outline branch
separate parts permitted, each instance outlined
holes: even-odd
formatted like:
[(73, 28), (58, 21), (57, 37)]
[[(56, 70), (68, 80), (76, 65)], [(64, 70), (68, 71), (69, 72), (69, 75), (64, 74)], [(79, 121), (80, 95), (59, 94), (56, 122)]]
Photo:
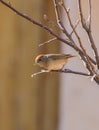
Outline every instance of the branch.
[[(22, 17), (26, 19), (32, 23), (41, 27), (46, 30), (51, 34), (57, 38), (57, 40), (59, 40), (65, 43), (75, 49), (80, 55), (85, 62), (86, 62), (86, 60), (84, 56), (83, 57), (83, 52), (75, 45), (73, 45), (75, 44), (70, 41), (66, 40), (65, 40), (52, 31), (53, 30), (49, 28), (41, 23), (38, 22), (34, 20), (25, 14), (23, 14), (11, 6), (11, 4), (9, 4), (1, 0), (0, 2), (4, 4), (4, 5), (8, 7)], [(93, 59), (90, 58), (94, 64), (96, 63), (94, 62)], [(70, 37), (70, 36), (69, 35), (69, 37)]]
[(59, 8), (59, 4), (58, 0), (53, 0), (55, 9), (55, 11), (57, 22), (60, 28), (67, 37), (69, 36), (69, 34), (64, 25), (61, 19), (60, 11)]
[[(12, 8), (11, 4), (7, 3), (2, 0), (0, 0), (0, 2), (9, 8), (13, 11), (18, 15), (29, 21), (34, 24), (42, 28), (47, 31), (52, 35), (58, 39), (56, 40), (58, 40), (70, 46), (79, 53), (82, 58), (83, 56), (83, 54), (81, 50), (69, 40), (66, 40), (60, 37), (60, 36), (53, 32), (53, 30), (44, 25), (43, 24), (36, 21), (31, 18), (27, 15), (22, 13), (13, 7)], [(89, 57), (94, 65), (95, 64), (97, 63), (90, 57)]]
[(44, 42), (39, 44), (39, 48), (40, 47), (53, 41), (57, 40), (57, 38), (55, 37), (53, 38), (48, 40)]
[(70, 9), (71, 8), (66, 9), (68, 8), (66, 7), (63, 0), (59, 3), (60, 7), (61, 5), (65, 11), (66, 12), (69, 23), (72, 29), (72, 33), (71, 34), (74, 32), (75, 34), (75, 30), (79, 22), (79, 20), (76, 25), (75, 27), (73, 24), (69, 13)]
[(73, 43), (75, 47), (76, 45), (74, 41), (69, 33), (65, 27), (61, 19), (60, 10), (59, 11), (60, 2), (57, 0), (53, 0), (55, 9), (56, 16), (57, 22), (63, 32), (68, 38), (72, 43), (72, 45)]
[[(66, 30), (61, 19), (60, 13), (59, 10), (59, 5), (61, 5), (64, 9), (67, 15), (70, 25), (76, 36), (79, 42), (80, 46), (82, 50), (83, 55), (81, 55), (82, 59), (85, 61), (87, 69), (91, 72), (90, 73), (94, 75), (95, 74), (96, 74), (93, 64), (92, 64), (88, 55), (86, 52), (86, 51), (83, 46), (80, 38), (76, 31), (71, 19), (69, 14), (69, 10), (66, 9), (68, 8), (66, 8), (64, 3), (63, 0), (60, 2), (57, 1), (59, 0), (54, 0), (54, 4), (56, 13), (57, 20), (59, 24), (59, 25), (62, 29), (63, 31), (66, 35), (74, 44), (76, 47), (76, 45), (73, 40), (71, 36), (71, 34), (70, 36), (67, 30)], [(85, 55), (85, 57), (82, 56)], [(86, 56), (86, 60), (85, 58)]]
[(97, 48), (94, 42), (94, 40), (91, 32), (88, 32), (88, 35), (90, 40), (91, 46), (93, 50), (96, 61), (97, 68), (99, 69), (99, 56)]
[(96, 82), (99, 86), (99, 75), (93, 75), (81, 72), (74, 71), (69, 69), (66, 69), (62, 70), (53, 70), (53, 72), (68, 73), (70, 73), (78, 75), (87, 76), (88, 77), (92, 76), (92, 80), (93, 78), (92, 82), (94, 80), (95, 82), (96, 80)]
[[(54, 0), (55, 4), (56, 13), (57, 17), (58, 15), (57, 20), (59, 20), (59, 24), (62, 28), (63, 29), (63, 33), (65, 33), (68, 38), (67, 40), (66, 38), (66, 40), (54, 32), (52, 29), (45, 25), (40, 22), (36, 21), (27, 15), (22, 13), (13, 7), (12, 6), (10, 3), (7, 3), (2, 0), (0, 0), (0, 2), (10, 9), (18, 15), (31, 22), (31, 23), (36, 25), (42, 28), (48, 32), (58, 40), (68, 45), (73, 48), (76, 52), (78, 52), (82, 59), (86, 64), (86, 66), (88, 61), (88, 57), (90, 61), (91, 60), (92, 63), (96, 65), (96, 62), (90, 57), (88, 55), (85, 57), (83, 48), (82, 50), (77, 46), (69, 33), (65, 28), (62, 21), (61, 22), (61, 17), (59, 11), (59, 6), (58, 8), (59, 3), (58, 0)], [(93, 73), (87, 74), (80, 72), (76, 72), (71, 70), (67, 70), (68, 69), (64, 70), (61, 70), (61, 72), (68, 73), (72, 73), (82, 75), (88, 76), (93, 75)], [(90, 41), (93, 41), (94, 44), (93, 38), (91, 34), (91, 31), (87, 32), (89, 31), (86, 31), (88, 34)], [(95, 54), (97, 57), (98, 60), (98, 54), (96, 53), (97, 49), (98, 48), (93, 47)], [(94, 79), (94, 81), (95, 79), (97, 83), (99, 78), (98, 76), (97, 78), (97, 74)], [(90, 72), (90, 68), (89, 70), (90, 67), (88, 65), (88, 69)], [(73, 31), (75, 31), (75, 28), (73, 28)], [(92, 44), (93, 46), (95, 45), (93, 44)], [(87, 56), (87, 61), (86, 59)], [(87, 27), (86, 29), (88, 29)], [(90, 7), (91, 9), (91, 6)], [(83, 19), (83, 16), (82, 17)], [(90, 20), (91, 22), (91, 19)], [(86, 27), (86, 24), (85, 25)]]
[(99, 56), (98, 51), (94, 42), (94, 41), (91, 31), (91, 0), (89, 0), (89, 17), (87, 21), (87, 23), (84, 18), (81, 4), (81, 0), (78, 0), (79, 8), (80, 16), (82, 25), (85, 30), (86, 31), (91, 44), (91, 46), (94, 52), (96, 61), (97, 68), (99, 69)]
[(44, 20), (48, 22), (48, 23), (54, 27), (55, 27), (60, 30), (60, 27), (55, 23), (53, 22), (55, 21), (50, 20), (46, 14), (43, 15)]
[(70, 73), (79, 75), (86, 76), (91, 76), (91, 75), (86, 73), (74, 71), (69, 69), (65, 69), (63, 70), (52, 70), (52, 72), (56, 72), (65, 73)]
[(58, 39), (56, 40), (58, 40), (65, 43), (70, 46), (74, 48), (75, 48), (72, 42), (69, 41), (62, 38), (53, 31), (52, 29), (45, 25), (41, 23), (36, 21), (30, 17), (26, 14), (24, 14), (19, 11), (13, 7), (12, 8), (11, 4), (7, 3), (2, 0), (0, 0), (0, 2), (16, 13), (18, 15), (31, 22), (31, 23), (36, 25), (42, 28), (47, 31), (52, 35)]
[(88, 18), (87, 22), (88, 20), (89, 30), (91, 30), (91, 9), (92, 11), (91, 6), (91, 0), (88, 0), (89, 6), (89, 14)]
[(79, 72), (68, 69), (63, 69), (65, 70), (50, 70), (52, 71), (48, 70), (42, 70), (38, 72), (32, 74), (31, 77), (33, 77), (40, 74), (44, 73), (55, 72), (66, 73), (70, 73), (84, 76), (92, 76), (86, 73), (80, 72)]
[(68, 20), (71, 27), (74, 33), (78, 40), (78, 42), (82, 50), (83, 54), (86, 58), (85, 62), (86, 64), (87, 69), (91, 72), (90, 73), (94, 74), (92, 75), (96, 74), (94, 67), (90, 60), (90, 58), (89, 58), (87, 53), (83, 46), (82, 42), (73, 24), (70, 16), (69, 9), (68, 10), (64, 3), (65, 2), (61, 1), (60, 5), (63, 7), (67, 15)]

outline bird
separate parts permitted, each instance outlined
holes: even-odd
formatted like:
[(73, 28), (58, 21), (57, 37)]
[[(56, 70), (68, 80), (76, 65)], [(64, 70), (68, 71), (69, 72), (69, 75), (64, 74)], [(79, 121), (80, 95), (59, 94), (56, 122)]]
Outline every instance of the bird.
[(40, 54), (36, 56), (35, 60), (35, 64), (36, 64), (40, 67), (46, 70), (50, 71), (57, 70), (61, 70), (64, 66), (67, 62), (68, 64), (68, 60), (73, 57), (76, 57), (70, 54)]

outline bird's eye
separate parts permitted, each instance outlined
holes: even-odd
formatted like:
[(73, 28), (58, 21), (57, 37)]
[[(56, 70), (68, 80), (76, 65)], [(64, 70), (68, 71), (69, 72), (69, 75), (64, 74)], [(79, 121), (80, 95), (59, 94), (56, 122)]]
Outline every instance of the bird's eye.
[(41, 60), (41, 62), (45, 62), (49, 59), (45, 56), (43, 56), (39, 59), (39, 63)]
[(40, 58), (36, 61), (39, 62), (43, 61), (42, 60), (42, 58)]

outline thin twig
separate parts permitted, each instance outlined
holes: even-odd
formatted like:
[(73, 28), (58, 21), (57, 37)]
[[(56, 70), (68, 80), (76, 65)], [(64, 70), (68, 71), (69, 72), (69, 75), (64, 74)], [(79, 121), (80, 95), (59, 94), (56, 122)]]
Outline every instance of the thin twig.
[(59, 29), (60, 31), (60, 28), (54, 21), (50, 20), (46, 14), (44, 14), (43, 17), (45, 21), (46, 21), (53, 26)]
[(83, 72), (79, 72), (68, 69), (63, 69), (65, 70), (50, 70), (52, 71), (46, 70), (42, 70), (38, 72), (32, 74), (31, 76), (33, 79), (33, 77), (43, 73), (55, 72), (66, 73), (70, 73), (78, 75), (87, 76), (91, 76), (91, 75)]
[(91, 9), (92, 11), (91, 6), (91, 0), (88, 0), (89, 6), (89, 15), (88, 20), (89, 26), (89, 30), (91, 30)]
[(53, 0), (55, 9), (56, 16), (57, 22), (64, 34), (69, 38), (72, 43), (72, 45), (73, 43), (75, 47), (76, 45), (74, 41), (69, 33), (65, 27), (61, 19), (60, 11), (59, 8), (60, 2), (57, 1), (59, 0)]
[[(12, 8), (11, 4), (7, 3), (2, 0), (0, 0), (0, 2), (9, 8), (13, 11), (18, 15), (26, 19), (32, 23), (44, 29), (50, 33), (52, 35), (58, 39), (56, 40), (58, 40), (70, 46), (79, 53), (79, 54), (82, 58), (84, 60), (83, 54), (81, 50), (69, 40), (66, 40), (62, 38), (58, 35), (52, 31), (53, 30), (49, 28), (41, 23), (38, 22), (31, 18), (27, 15), (20, 12), (13, 7)], [(97, 63), (90, 57), (89, 57), (94, 65), (95, 64)]]
[(50, 39), (47, 41), (39, 44), (39, 48), (40, 47), (51, 42), (55, 40), (57, 40), (57, 38), (55, 37), (51, 39)]
[(64, 3), (62, 0), (61, 4), (64, 9), (66, 13), (71, 27), (74, 32), (74, 33), (78, 40), (78, 42), (83, 52), (83, 54), (86, 58), (86, 63), (85, 61), (87, 69), (91, 72), (89, 73), (92, 73), (94, 75), (96, 73), (93, 65), (90, 60), (86, 51), (83, 46), (82, 42), (76, 30), (75, 28), (74, 30), (74, 25), (73, 25), (69, 12), (69, 8), (68, 10)]
[(80, 22), (80, 20), (77, 20), (77, 22), (72, 30), (73, 31), (69, 34), (72, 35), (74, 31), (77, 27)]
[(91, 31), (91, 9), (92, 11), (91, 6), (91, 0), (88, 0), (89, 4), (89, 19), (88, 17), (89, 21), (88, 20), (89, 24), (89, 28), (90, 32), (89, 30), (88, 34), (91, 44), (91, 46), (95, 54), (95, 58), (97, 63), (97, 67), (99, 70), (99, 56), (98, 51), (95, 45), (93, 37)]
[(94, 40), (91, 32), (88, 32), (88, 35), (90, 40), (91, 46), (95, 55), (96, 63), (98, 70), (99, 68), (99, 56), (97, 48), (94, 42)]
[(63, 70), (52, 70), (52, 72), (56, 72), (65, 73), (70, 73), (80, 75), (87, 76), (91, 76), (91, 75), (86, 73), (74, 71), (69, 69), (65, 69)]
[[(53, 32), (53, 30), (42, 24), (43, 23), (38, 22), (31, 18), (27, 15), (22, 13), (13, 7), (12, 8), (11, 4), (7, 3), (2, 0), (0, 0), (0, 2), (9, 8), (13, 11), (18, 15), (24, 18), (34, 24), (44, 29), (50, 33), (52, 35), (58, 39), (56, 40), (58, 40), (70, 46), (75, 50), (81, 55), (82, 58), (83, 56), (83, 54), (81, 50), (69, 40), (66, 40), (60, 37), (60, 36)], [(97, 63), (90, 57), (89, 57), (94, 65), (95, 64)]]
[(78, 0), (79, 10), (81, 21), (83, 28), (86, 29), (86, 22), (83, 15), (82, 11), (81, 0)]
[[(52, 29), (45, 25), (37, 21), (36, 21), (27, 15), (22, 13), (21, 12), (17, 10), (13, 7), (12, 6), (10, 3), (7, 3), (2, 0), (0, 0), (0, 2), (9, 8), (17, 14), (22, 17), (26, 19), (31, 22), (31, 23), (36, 25), (42, 28), (48, 32), (53, 36), (57, 38), (57, 40), (58, 40), (70, 46), (77, 51), (83, 60), (84, 61), (86, 62), (86, 58), (83, 54), (83, 51), (78, 47), (77, 46), (71, 36), (68, 32), (64, 26), (62, 21), (59, 22), (60, 25), (63, 29), (64, 30), (63, 33), (65, 33), (68, 38), (68, 40), (66, 39), (67, 40), (64, 39), (53, 31)], [(90, 40), (91, 42), (93, 39), (93, 37), (90, 37), (93, 36), (91, 34), (91, 31), (88, 30), (86, 31), (89, 35), (90, 33), (91, 36), (89, 36), (88, 34)], [(58, 14), (59, 10), (58, 3), (57, 4), (57, 8), (55, 5), (57, 12), (58, 15), (59, 13)], [(88, 56), (91, 61), (95, 64), (97, 63), (92, 59), (92, 58)], [(94, 79), (97, 81), (95, 82), (98, 82), (99, 78), (96, 78), (96, 75)], [(60, 18), (62, 17), (59, 15), (58, 20), (62, 20)], [(96, 51), (97, 47), (95, 50), (93, 47), (94, 53)], [(55, 0), (55, 3), (59, 1)], [(96, 55), (96, 52), (95, 55), (97, 56), (99, 55)], [(88, 29), (87, 26), (86, 29)], [(72, 72), (73, 71), (69, 72), (72, 73)], [(77, 72), (74, 73), (77, 74)], [(81, 74), (81, 75), (85, 75), (83, 74)], [(86, 27), (86, 22), (85, 25)], [(80, 71), (79, 73), (80, 75)], [(89, 76), (88, 74), (87, 76)], [(91, 76), (91, 73), (90, 74)]]
[[(82, 59), (85, 61), (86, 65), (86, 66), (90, 72), (91, 73), (93, 73), (94, 75), (95, 71), (94, 66), (92, 65), (88, 56), (82, 44), (79, 36), (75, 30), (73, 25), (69, 14), (69, 10), (67, 10), (65, 6), (63, 1), (59, 2), (57, 1), (59, 0), (54, 0), (54, 4), (56, 13), (57, 20), (60, 26), (63, 30), (63, 31), (70, 40), (72, 40), (73, 44), (74, 42), (70, 36), (72, 36), (67, 34), (69, 34), (67, 30), (65, 28), (62, 22), (59, 10), (59, 7), (57, 6), (62, 5), (65, 10), (67, 14), (70, 25), (72, 28), (74, 32), (77, 37), (81, 48), (83, 52), (83, 54), (85, 54), (86, 59), (82, 56)], [(87, 61), (85, 60), (87, 59)]]
[(31, 76), (33, 79), (33, 77), (43, 73), (47, 73), (51, 71), (48, 70), (42, 70), (38, 72), (32, 74)]
[(2, 0), (0, 0), (0, 2), (9, 8), (13, 11), (18, 15), (26, 19), (32, 23), (44, 29), (50, 33), (52, 35), (62, 42), (67, 43), (65, 44), (69, 45), (73, 47), (73, 43), (69, 41), (66, 41), (66, 40), (62, 38), (53, 31), (52, 29), (45, 25), (41, 23), (36, 21), (30, 17), (26, 14), (24, 14), (19, 11), (13, 7), (12, 8), (11, 4), (7, 3)]
[(69, 7), (68, 10), (65, 5), (63, 0), (62, 0), (59, 5), (63, 7), (67, 15), (68, 19), (69, 22), (72, 29), (72, 32), (69, 34), (72, 35), (72, 34), (78, 25), (80, 21), (81, 20), (77, 20), (77, 22), (75, 26), (74, 26), (70, 17), (69, 11), (70, 11)]
[[(76, 45), (72, 44), (73, 43), (69, 40), (66, 40), (62, 38), (58, 35), (51, 30), (53, 29), (51, 29), (39, 22), (38, 22), (31, 18), (27, 15), (20, 12), (13, 7), (12, 8), (11, 4), (7, 3), (2, 0), (0, 0), (0, 2), (9, 8), (13, 11), (18, 15), (26, 19), (32, 23), (44, 29), (50, 33), (52, 35), (58, 39), (56, 40), (58, 40), (70, 46), (74, 49), (82, 56), (84, 54), (82, 52)], [(97, 64), (96, 63), (90, 56), (90, 58), (93, 64)]]
[(55, 9), (55, 11), (57, 22), (60, 28), (67, 37), (69, 36), (69, 34), (64, 25), (61, 19), (61, 17), (59, 7), (58, 0), (53, 0)]
[[(86, 21), (90, 23), (86, 24), (86, 22), (84, 18), (81, 4), (81, 0), (78, 0), (79, 8), (80, 16), (82, 25), (85, 30), (86, 31), (90, 41), (92, 49), (93, 49), (95, 56), (97, 68), (99, 69), (99, 56), (97, 48), (94, 42), (94, 41), (91, 31), (91, 0), (89, 0), (89, 11), (90, 9), (89, 14), (90, 18), (89, 16), (89, 21)], [(88, 26), (88, 24), (89, 24), (89, 25)]]
[[(60, 2), (61, 7), (62, 6), (66, 13), (68, 18), (69, 23), (73, 31), (71, 32), (75, 31), (75, 28), (70, 17), (69, 11), (70, 11), (69, 7), (68, 10), (65, 5), (63, 0)], [(79, 22), (77, 22), (76, 28), (77, 26)]]

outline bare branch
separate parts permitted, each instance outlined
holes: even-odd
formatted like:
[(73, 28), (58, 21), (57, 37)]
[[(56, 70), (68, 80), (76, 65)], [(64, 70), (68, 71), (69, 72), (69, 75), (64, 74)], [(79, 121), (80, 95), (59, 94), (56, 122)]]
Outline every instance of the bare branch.
[(60, 28), (67, 37), (69, 36), (69, 34), (64, 25), (61, 19), (60, 11), (59, 8), (59, 4), (58, 0), (53, 0), (55, 9), (55, 11), (57, 22)]
[(71, 33), (69, 34), (72, 35), (74, 31), (74, 29), (75, 31), (77, 27), (80, 22), (80, 20), (77, 20), (77, 22), (74, 27)]
[[(75, 45), (70, 41), (69, 40), (65, 40), (58, 35), (53, 32), (52, 29), (49, 28), (41, 23), (38, 22), (29, 17), (28, 15), (24, 14), (23, 14), (11, 6), (12, 5), (1, 0), (0, 1), (0, 2), (15, 12), (20, 16), (26, 19), (32, 23), (40, 27), (41, 27), (46, 30), (51, 34), (54, 36), (59, 40), (64, 43), (65, 43), (75, 49), (81, 56), (82, 57), (84, 58), (83, 55), (82, 51)], [(95, 64), (95, 61), (91, 58), (90, 58), (93, 63)]]
[[(83, 55), (81, 55), (82, 59), (85, 61), (87, 69), (91, 72), (89, 73), (95, 74), (96, 73), (94, 67), (90, 61), (89, 57), (86, 52), (86, 51), (83, 46), (81, 42), (80, 38), (76, 31), (74, 26), (70, 17), (69, 11), (70, 10), (66, 8), (64, 2), (63, 1), (59, 2), (56, 0), (54, 0), (54, 2), (56, 9), (55, 7), (56, 11), (56, 15), (60, 25), (63, 29), (65, 29), (63, 24), (60, 18), (59, 10), (58, 5), (64, 6), (63, 7), (67, 15), (70, 25), (74, 32), (79, 42), (81, 48), (83, 52)], [(72, 40), (69, 34), (68, 37), (71, 41)], [(85, 55), (86, 59), (82, 56)]]
[(88, 35), (90, 40), (91, 46), (95, 55), (96, 63), (98, 70), (99, 68), (99, 56), (97, 48), (94, 42), (94, 40), (91, 32), (89, 32)]
[[(46, 30), (47, 31), (58, 40), (70, 46), (78, 52), (81, 57), (83, 61), (87, 62), (86, 59), (87, 58), (83, 55), (83, 51), (78, 47), (77, 47), (72, 38), (71, 35), (69, 35), (68, 31), (66, 35), (68, 37), (68, 41), (66, 38), (66, 40), (62, 38), (58, 35), (50, 28), (48, 26), (41, 24), (43, 23), (38, 22), (31, 18), (27, 15), (20, 12), (13, 7), (12, 8), (11, 4), (7, 3), (2, 0), (0, 0), (0, 2), (9, 8), (17, 14), (22, 17), (26, 19), (32, 23)], [(94, 60), (88, 56), (91, 61), (95, 64), (96, 64)], [(64, 29), (65, 29), (64, 26), (62, 26), (63, 28)], [(61, 23), (59, 24), (63, 25)], [(54, 0), (56, 1), (58, 0)]]
[[(32, 23), (44, 29), (50, 33), (52, 35), (58, 39), (56, 40), (58, 40), (70, 46), (78, 52), (81, 56), (82, 58), (83, 56), (83, 54), (81, 50), (73, 43), (69, 40), (66, 39), (66, 40), (60, 37), (60, 36), (53, 32), (54, 31), (41, 23), (36, 21), (28, 16), (29, 15), (24, 14), (17, 10), (13, 7), (12, 8), (11, 4), (7, 3), (2, 0), (0, 0), (0, 2), (9, 8), (13, 11), (18, 15), (26, 19)], [(94, 65), (95, 64), (97, 63), (90, 57), (89, 57)], [(70, 38), (70, 35), (69, 36)]]
[[(91, 45), (92, 48), (95, 55), (96, 63), (98, 70), (99, 68), (99, 56), (98, 51), (94, 42), (94, 41), (91, 31), (91, 0), (89, 0), (89, 21), (86, 22), (84, 18), (81, 4), (81, 0), (78, 0), (79, 8), (79, 9), (81, 20), (82, 25), (85, 30), (86, 31), (90, 41)], [(87, 24), (85, 23), (90, 22)], [(89, 25), (88, 26), (88, 24), (89, 24)]]
[(51, 70), (54, 72), (66, 73), (70, 73), (80, 75), (87, 76), (91, 76), (91, 75), (86, 73), (74, 71), (69, 69), (66, 69), (62, 70)]
[(51, 71), (48, 70), (42, 70), (38, 72), (32, 74), (31, 76), (33, 79), (33, 77), (43, 73), (47, 73)]
[(49, 43), (55, 40), (57, 40), (56, 36), (55, 38), (50, 39), (47, 41), (40, 44), (39, 43), (39, 47)]
[(70, 13), (70, 8), (67, 9), (67, 7), (65, 5), (63, 0), (62, 0), (59, 5), (63, 7), (67, 15), (70, 25), (72, 29), (72, 32), (70, 34), (71, 36), (73, 32), (74, 32), (80, 21), (81, 20), (77, 20), (77, 22), (75, 26), (74, 26), (70, 17), (69, 11)]
[[(70, 17), (69, 11), (70, 11), (69, 7), (67, 10), (67, 7), (65, 5), (63, 0), (62, 0), (59, 5), (61, 5), (64, 9), (67, 15), (68, 19), (68, 20), (73, 31), (75, 31), (75, 28)], [(79, 22), (78, 21), (78, 23), (79, 23)], [(78, 24), (77, 23), (77, 25), (78, 25)]]
[[(52, 29), (45, 25), (41, 23), (36, 21), (30, 17), (26, 14), (24, 14), (19, 11), (13, 7), (12, 8), (11, 4), (7, 3), (2, 0), (0, 0), (0, 2), (9, 8), (13, 11), (18, 15), (24, 18), (29, 21), (33, 24), (34, 24), (42, 28), (47, 31), (52, 35), (62, 42), (67, 43), (65, 44), (69, 45), (73, 47), (74, 46), (72, 42), (66, 40), (62, 38), (53, 31)], [(75, 48), (76, 47), (74, 47), (74, 48)]]
[[(9, 8), (17, 14), (22, 17), (26, 19), (31, 22), (31, 23), (36, 25), (42, 28), (47, 31), (58, 40), (70, 46), (78, 52), (82, 59), (86, 64), (87, 67), (90, 72), (93, 72), (89, 74), (93, 75), (95, 73), (94, 70), (93, 65), (89, 63), (90, 59), (92, 63), (96, 64), (96, 63), (93, 59), (89, 57), (82, 46), (82, 44), (80, 45), (81, 47), (81, 49), (78, 47), (77, 46), (73, 40), (71, 36), (65, 28), (60, 18), (61, 18), (60, 14), (59, 13), (58, 1), (56, 0), (54, 1), (56, 6), (55, 5), (56, 11), (56, 12), (58, 16), (59, 23), (60, 25), (63, 29), (64, 30), (63, 33), (65, 33), (68, 38), (68, 41), (66, 38), (66, 40), (64, 39), (53, 31), (52, 29), (45, 25), (41, 23), (36, 21), (27, 15), (22, 13), (14, 8), (14, 7), (11, 6), (11, 4), (7, 3), (2, 0), (0, 0), (0, 2)], [(75, 30), (73, 25), (73, 29), (75, 32), (76, 28)], [(53, 40), (50, 41), (49, 39), (49, 43), (50, 42)], [(47, 42), (44, 44), (48, 43), (48, 40)]]
[(52, 71), (46, 70), (42, 70), (38, 72), (32, 74), (31, 76), (33, 79), (33, 77), (43, 73), (55, 72), (66, 73), (70, 73), (78, 75), (86, 76), (90, 77), (88, 76), (92, 76), (86, 73), (80, 72), (79, 72), (68, 69), (63, 69), (65, 70), (50, 70)]
[(89, 24), (89, 28), (90, 32), (89, 30), (88, 34), (91, 44), (91, 46), (95, 54), (95, 58), (97, 63), (97, 67), (99, 70), (99, 56), (98, 51), (95, 45), (91, 31), (91, 9), (92, 11), (91, 6), (91, 0), (88, 0), (89, 4), (89, 15), (88, 20)]
[(69, 39), (72, 43), (72, 45), (73, 43), (75, 47), (76, 45), (74, 41), (69, 33), (66, 29), (61, 19), (60, 11), (59, 8), (60, 2), (57, 1), (59, 0), (53, 0), (55, 9), (56, 16), (57, 22), (59, 26), (63, 32)]
[(83, 52), (83, 54), (86, 58), (85, 62), (86, 64), (87, 69), (91, 72), (90, 73), (94, 74), (92, 75), (96, 74), (94, 67), (89, 58), (87, 52), (86, 54), (86, 50), (84, 48), (80, 38), (77, 32), (76, 33), (76, 29), (74, 29), (74, 25), (73, 24), (69, 13), (69, 9), (67, 9), (63, 1), (62, 0), (61, 5), (64, 9), (67, 15), (70, 25), (74, 32), (74, 33), (76, 36), (78, 40), (78, 42)]
[(44, 14), (43, 17), (45, 21), (46, 21), (53, 26), (56, 27), (60, 30), (60, 27), (55, 23), (53, 22), (55, 21), (50, 20), (46, 14)]
[(91, 0), (88, 0), (89, 6), (89, 14), (87, 22), (88, 21), (89, 30), (91, 30)]
[(69, 41), (69, 42), (65, 40), (55, 33), (52, 29), (45, 25), (41, 23), (36, 21), (30, 17), (26, 14), (24, 14), (19, 11), (13, 7), (12, 8), (11, 4), (7, 3), (2, 0), (0, 0), (0, 2), (9, 8), (13, 11), (18, 15), (26, 19), (32, 23), (44, 29), (50, 33), (50, 34), (54, 36), (59, 40), (63, 42), (68, 44), (69, 46), (71, 43), (71, 46), (74, 44), (72, 43)]
[[(82, 25), (85, 30), (87, 29), (86, 25), (86, 22), (83, 15), (82, 11), (81, 0), (78, 0), (79, 10), (81, 21)], [(87, 30), (87, 31), (88, 31), (89, 30)]]

